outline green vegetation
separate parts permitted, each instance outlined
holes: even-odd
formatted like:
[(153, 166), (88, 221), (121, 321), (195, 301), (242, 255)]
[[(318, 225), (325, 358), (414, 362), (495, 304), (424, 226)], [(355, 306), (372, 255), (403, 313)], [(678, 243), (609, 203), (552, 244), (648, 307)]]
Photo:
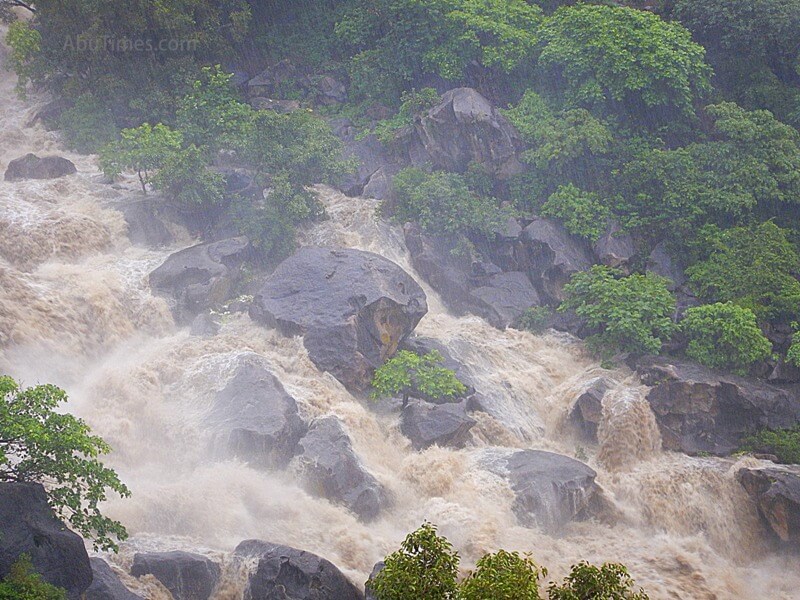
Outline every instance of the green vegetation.
[(560, 220), (568, 232), (593, 242), (597, 241), (606, 230), (611, 213), (608, 204), (602, 201), (597, 193), (582, 191), (571, 183), (566, 186), (561, 186), (552, 194), (541, 208), (541, 215), (552, 217)]
[(565, 289), (566, 299), (559, 308), (559, 312), (573, 309), (577, 315), (585, 319), (590, 327), (600, 328), (600, 332), (592, 336), (587, 340), (592, 348), (605, 354), (615, 351), (628, 352), (639, 354), (647, 353), (658, 354), (664, 341), (668, 340), (677, 328), (671, 317), (675, 310), (675, 300), (667, 287), (667, 280), (649, 273), (645, 275), (635, 274), (624, 278), (621, 271), (597, 265), (588, 271), (575, 274)]
[(550, 307), (544, 306), (535, 306), (525, 310), (522, 315), (518, 318), (514, 326), (518, 329), (532, 332), (537, 334), (545, 331), (549, 325), (553, 315), (553, 311)]
[(377, 398), (402, 394), (404, 407), (412, 394), (418, 394), (425, 398), (438, 399), (456, 397), (465, 393), (467, 389), (457, 378), (453, 371), (439, 365), (445, 360), (440, 353), (435, 350), (423, 355), (408, 351), (401, 351), (376, 370), (372, 383), (374, 389), (373, 397)]
[(9, 573), (0, 583), (0, 598), (4, 600), (67, 600), (66, 591), (62, 589), (44, 582), (39, 574), (35, 572), (28, 556), (23, 554), (18, 561), (12, 565)]
[(114, 471), (104, 466), (98, 458), (111, 450), (101, 438), (91, 435), (89, 428), (83, 421), (70, 415), (55, 412), (56, 408), (67, 400), (66, 392), (52, 385), (40, 385), (22, 390), (12, 378), (3, 376), (0, 380), (0, 481), (32, 482), (45, 483), (51, 507), (80, 534), (94, 539), (96, 549), (117, 550), (115, 539), (124, 540), (128, 535), (121, 524), (102, 515), (98, 505), (107, 499), (107, 489), (126, 497), (131, 493)]
[(161, 168), (168, 157), (173, 153), (180, 149), (183, 139), (182, 134), (162, 124), (152, 126), (147, 122), (136, 128), (123, 130), (120, 134), (121, 139), (106, 146), (101, 153), (101, 163), (106, 175), (113, 178), (118, 175), (124, 170), (132, 170), (137, 173), (143, 192), (147, 193), (147, 185), (152, 182), (152, 176), (155, 171)]
[(744, 440), (741, 447), (742, 451), (774, 455), (780, 463), (789, 464), (800, 464), (800, 424), (790, 429), (776, 430), (764, 429), (749, 437)]
[(17, 89), (19, 94), (24, 96), (27, 86), (35, 72), (33, 62), (36, 56), (41, 50), (42, 39), (41, 34), (27, 23), (22, 21), (15, 21), (10, 24), (7, 32), (6, 41), (11, 50), (8, 60), (8, 66), (15, 71), (18, 76)]
[[(503, 550), (483, 556), (464, 580), (458, 581), (459, 557), (445, 537), (439, 536), (434, 525), (425, 523), (416, 531), (407, 536), (399, 550), (386, 557), (385, 566), (366, 585), (377, 600), (498, 600), (542, 600), (538, 581), (547, 575), (547, 570), (537, 565), (529, 556)], [(548, 589), (548, 600), (579, 600), (596, 599), (619, 600), (647, 600), (648, 596), (642, 589), (637, 590), (627, 570), (623, 565), (608, 563), (598, 567), (582, 562), (574, 566), (561, 585), (552, 582)]]
[(414, 117), (437, 104), (441, 97), (434, 88), (424, 88), (418, 91), (414, 89), (402, 93), (400, 106), (397, 114), (392, 118), (379, 121), (372, 131), (381, 142), (387, 145), (391, 144), (399, 131), (413, 124)]
[(758, 326), (755, 315), (750, 309), (728, 302), (711, 304), (688, 309), (680, 325), (682, 330), (689, 340), (686, 355), (707, 367), (728, 369), (745, 376), (750, 366), (769, 357), (773, 347)]

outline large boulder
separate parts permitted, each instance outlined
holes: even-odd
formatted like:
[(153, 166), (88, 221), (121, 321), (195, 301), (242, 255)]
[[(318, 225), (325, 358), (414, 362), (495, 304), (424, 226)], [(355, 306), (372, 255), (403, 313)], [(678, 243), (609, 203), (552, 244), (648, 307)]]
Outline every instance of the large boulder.
[(632, 236), (628, 233), (623, 231), (618, 222), (612, 220), (609, 224), (604, 234), (595, 243), (593, 247), (593, 251), (600, 262), (608, 267), (618, 268), (628, 271), (631, 262), (634, 258), (636, 254), (636, 245)]
[(175, 600), (208, 600), (211, 596), (219, 581), (221, 570), (218, 564), (204, 556), (180, 551), (154, 553), (135, 553), (131, 573), (134, 577), (140, 577), (144, 575), (152, 575), (167, 588)]
[(31, 153), (11, 161), (6, 170), (4, 177), (5, 181), (17, 181), (29, 179), (53, 179), (77, 173), (75, 165), (66, 158), (55, 156), (51, 156), (39, 157)]
[(167, 226), (165, 221), (159, 214), (159, 206), (164, 200), (149, 200), (127, 201), (119, 207), (128, 226), (128, 237), (134, 245), (149, 247), (161, 247), (171, 245), (175, 240), (174, 236)]
[(84, 596), (84, 600), (143, 600), (142, 597), (132, 592), (124, 585), (108, 563), (98, 557), (92, 557), (90, 561), (93, 578), (92, 583), (86, 591)]
[(703, 453), (726, 455), (738, 448), (743, 437), (761, 428), (788, 428), (800, 421), (800, 399), (791, 393), (778, 387), (731, 375), (721, 374), (691, 362), (662, 357), (644, 357), (637, 362), (637, 370), (643, 383), (652, 387), (647, 398), (659, 424), (664, 447), (692, 454)]
[(208, 422), (227, 453), (261, 468), (274, 469), (285, 468), (296, 453), (298, 442), (307, 431), (307, 425), (299, 415), (298, 406), (294, 398), (288, 394), (280, 382), (268, 369), (260, 358), (254, 355), (240, 360), (233, 376), (224, 388), (216, 395), (213, 409), (208, 418)]
[(776, 537), (782, 541), (800, 547), (800, 468), (796, 467), (777, 468), (742, 469), (737, 472), (737, 479), (756, 503), (759, 513)]
[(335, 417), (329, 416), (313, 421), (305, 437), (299, 443), (298, 468), (304, 486), (310, 493), (346, 507), (364, 521), (373, 520), (389, 502), (388, 497), (383, 487), (364, 467), (353, 449), (351, 440), (340, 421)]
[(197, 245), (173, 254), (149, 276), (150, 285), (154, 293), (166, 298), (178, 323), (189, 324), (196, 315), (210, 308), (218, 308), (230, 297), (239, 279), (241, 266), (250, 254), (250, 245), (247, 237), (239, 237)]
[(338, 189), (350, 196), (365, 195), (373, 198), (378, 185), (384, 186), (376, 180), (370, 187), (371, 193), (367, 194), (367, 188), (373, 180), (380, 174), (385, 178), (387, 187), (384, 191), (387, 197), (378, 199), (387, 199), (389, 191), (389, 177), (398, 170), (393, 164), (392, 160), (386, 149), (375, 135), (359, 136), (358, 131), (348, 119), (331, 121), (332, 130), (343, 143), (343, 157), (355, 160), (356, 166), (354, 171), (343, 176), (337, 185)]
[(492, 458), (488, 466), (491, 471), (506, 478), (515, 495), (513, 509), (519, 522), (525, 527), (538, 527), (547, 532), (557, 531), (570, 522), (589, 518), (602, 507), (601, 490), (595, 482), (596, 472), (585, 464), (566, 456), (538, 450), (524, 450)]
[(301, 249), (282, 263), (261, 285), (251, 308), (251, 316), (257, 321), (277, 328), (287, 335), (302, 335), (310, 358), (320, 370), (329, 372), (350, 389), (363, 390), (369, 385), (372, 372), (396, 351), (398, 344), (410, 334), (427, 311), (426, 296), (421, 287), (398, 265), (376, 254), (350, 249), (310, 248)]
[(559, 224), (549, 219), (537, 218), (524, 229), (521, 238), (523, 245), (521, 262), (525, 267), (539, 291), (543, 293), (548, 301), (559, 302), (564, 301), (563, 288), (573, 274), (590, 268), (593, 262), (584, 242), (572, 236)]
[(370, 574), (368, 578), (367, 582), (365, 582), (365, 600), (378, 600), (376, 596), (372, 592), (369, 587), (370, 582), (372, 582), (375, 578), (385, 567), (385, 562), (381, 561), (374, 565), (373, 569)]
[(363, 595), (341, 572), (337, 567), (327, 560), (311, 553), (290, 547), (257, 540), (247, 540), (240, 543), (233, 553), (240, 560), (249, 564), (256, 561), (243, 596), (244, 600), (363, 600)]
[(435, 404), (415, 400), (410, 402), (403, 410), (401, 416), (401, 432), (411, 441), (414, 448), (420, 450), (436, 445), (443, 447), (463, 448), (469, 439), (469, 432), (477, 422), (466, 414), (466, 402), (459, 403)]
[(471, 296), (485, 305), (485, 313), (489, 322), (496, 327), (503, 328), (510, 326), (529, 308), (540, 305), (540, 298), (527, 275), (521, 272), (506, 272), (493, 275), (479, 287), (471, 291)]
[(82, 538), (71, 531), (57, 518), (49, 505), (44, 488), (40, 484), (17, 483), (0, 483), (0, 580), (8, 574), (13, 564), (17, 562), (23, 553), (30, 558), (35, 571), (48, 583), (66, 589), (70, 599), (78, 599), (92, 582), (92, 571)]
[(586, 383), (573, 404), (569, 414), (569, 421), (578, 431), (585, 440), (592, 442), (597, 442), (597, 433), (602, 418), (603, 400), (608, 390), (612, 387), (612, 383), (606, 377), (597, 377)]
[(470, 163), (479, 163), (490, 173), (503, 179), (521, 172), (522, 168), (516, 156), (519, 136), (508, 120), (483, 96), (473, 88), (458, 88), (446, 92), (439, 103), (424, 114), (415, 122), (414, 131), (434, 167), (444, 170), (462, 172), (466, 171)]

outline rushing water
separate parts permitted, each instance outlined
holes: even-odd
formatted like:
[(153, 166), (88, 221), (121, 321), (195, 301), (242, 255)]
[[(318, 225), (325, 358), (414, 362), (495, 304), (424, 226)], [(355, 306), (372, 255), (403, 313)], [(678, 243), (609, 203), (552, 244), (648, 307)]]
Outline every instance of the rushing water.
[[(559, 579), (578, 560), (623, 562), (654, 599), (787, 599), (800, 597), (800, 575), (795, 562), (767, 551), (758, 519), (733, 476), (737, 468), (753, 460), (702, 459), (661, 452), (658, 431), (640, 385), (629, 371), (603, 371), (569, 336), (495, 330), (477, 317), (451, 317), (435, 293), (426, 287), (430, 310), (416, 331), (441, 341), (470, 371), (478, 390), (494, 397), (494, 416), (479, 415), (470, 448), (414, 451), (397, 429), (397, 416), (378, 415), (310, 362), (299, 338), (285, 338), (254, 324), (244, 314), (226, 317), (220, 334), (211, 339), (195, 338), (175, 326), (163, 301), (150, 295), (146, 275), (174, 251), (192, 243), (185, 232), (173, 249), (151, 250), (130, 246), (123, 218), (113, 206), (139, 196), (134, 185), (105, 186), (94, 158), (70, 154), (61, 147), (56, 135), (31, 122), (37, 103), (16, 98), (13, 76), (0, 74), (0, 172), (11, 159), (27, 152), (68, 156), (79, 167), (77, 176), (42, 182), (0, 183), (0, 370), (31, 384), (50, 381), (67, 389), (72, 400), (68, 409), (82, 417), (115, 448), (108, 460), (134, 491), (131, 500), (111, 499), (105, 512), (126, 524), (133, 537), (112, 560), (124, 568), (137, 550), (180, 548), (207, 553), (220, 560), (242, 539), (259, 538), (303, 548), (324, 555), (360, 584), (378, 559), (397, 547), (404, 535), (425, 520), (434, 521), (462, 554), (466, 569), (483, 553), (501, 548), (529, 551)], [(346, 424), (360, 458), (395, 497), (394, 507), (373, 524), (361, 524), (343, 509), (302, 492), (291, 472), (267, 474), (235, 461), (220, 462), (210, 452), (210, 436), (202, 424), (216, 392), (225, 386), (239, 356), (259, 355), (297, 400), (306, 418), (335, 413)], [(547, 449), (570, 455), (585, 453), (617, 515), (608, 522), (574, 523), (557, 538), (518, 526), (511, 511), (513, 495), (503, 480), (476, 466), (494, 447)], [(353, 247), (382, 254), (415, 275), (398, 229), (376, 218), (372, 200), (347, 198), (327, 188), (318, 189), (330, 219), (302, 233), (302, 243)], [(615, 385), (606, 397), (599, 446), (582, 448), (563, 424), (571, 403), (586, 383), (602, 374)], [(216, 598), (240, 598), (243, 575), (230, 566)], [(153, 579), (126, 581), (151, 598), (169, 597)]]

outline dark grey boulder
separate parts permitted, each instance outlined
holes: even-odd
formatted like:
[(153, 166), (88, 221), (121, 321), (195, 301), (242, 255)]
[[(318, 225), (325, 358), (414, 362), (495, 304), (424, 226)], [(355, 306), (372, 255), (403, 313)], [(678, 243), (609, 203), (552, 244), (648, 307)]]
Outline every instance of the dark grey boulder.
[(414, 128), (416, 135), (435, 168), (463, 173), (473, 161), (483, 166), (486, 171), (499, 178), (506, 178), (523, 171), (516, 155), (519, 139), (518, 134), (508, 120), (484, 97), (473, 88), (458, 88), (446, 92), (439, 103), (424, 114), (415, 123)]
[(208, 600), (211, 596), (219, 581), (221, 570), (218, 564), (204, 556), (180, 551), (135, 554), (131, 572), (132, 576), (139, 577), (146, 575), (152, 575), (167, 588), (175, 600)]
[(461, 448), (465, 446), (469, 439), (469, 432), (477, 422), (466, 414), (466, 402), (459, 403), (433, 404), (417, 400), (413, 400), (402, 410), (400, 431), (411, 441), (414, 448), (420, 450), (436, 445), (443, 447)]
[(575, 273), (586, 270), (592, 266), (593, 262), (584, 242), (568, 234), (561, 225), (548, 219), (537, 218), (524, 229), (521, 238), (524, 245), (524, 257), (521, 261), (538, 290), (546, 296), (545, 301), (560, 302), (564, 300), (563, 287)]
[(742, 469), (737, 472), (737, 479), (756, 503), (760, 515), (774, 536), (783, 542), (800, 547), (800, 467)]
[(637, 371), (643, 383), (652, 387), (647, 398), (654, 413), (660, 429), (664, 448), (693, 454), (702, 453), (725, 455), (736, 450), (740, 445), (742, 438), (760, 428), (788, 428), (800, 421), (800, 399), (790, 392), (775, 386), (730, 375), (718, 373), (694, 363), (665, 357), (644, 357), (637, 362)]
[[(372, 197), (367, 191), (368, 185), (375, 194), (377, 186), (383, 187), (388, 184), (390, 189), (389, 175), (399, 170), (393, 166), (394, 162), (381, 142), (373, 134), (360, 138), (357, 130), (348, 119), (332, 123), (333, 130), (343, 143), (343, 157), (356, 161), (356, 167), (354, 171), (343, 176), (337, 185), (338, 189), (350, 196), (364, 195), (368, 197)], [(379, 183), (377, 179), (370, 185), (371, 181), (381, 172), (387, 181)], [(386, 189), (387, 197), (390, 190)]]
[(239, 279), (241, 266), (251, 253), (248, 238), (238, 237), (191, 247), (173, 254), (159, 267), (150, 274), (149, 280), (153, 293), (166, 298), (178, 323), (187, 325), (198, 314), (212, 308), (219, 308), (230, 298)]
[(39, 157), (31, 153), (22, 157), (12, 160), (7, 167), (4, 177), (5, 180), (10, 182), (31, 179), (54, 179), (74, 174), (78, 171), (72, 162), (65, 158), (57, 156), (51, 156)]
[(346, 102), (348, 98), (347, 89), (344, 83), (328, 75), (319, 78), (316, 86), (318, 93), (318, 100), (323, 104), (340, 104)]
[(374, 580), (378, 573), (384, 569), (385, 564), (382, 560), (374, 565), (373, 569), (370, 574), (368, 579), (365, 583), (365, 600), (378, 600), (376, 596), (372, 592), (370, 589), (369, 584)]
[(124, 585), (108, 563), (102, 559), (94, 556), (90, 560), (93, 579), (91, 584), (85, 593), (84, 600), (142, 600), (142, 597), (132, 592)]
[(247, 587), (244, 593), (244, 600), (361, 600), (365, 597), (331, 562), (312, 553), (290, 547), (257, 540), (247, 540), (240, 543), (233, 553), (239, 559), (248, 563), (257, 561), (249, 576)]
[(392, 176), (388, 167), (382, 167), (370, 176), (369, 180), (364, 187), (361, 195), (367, 198), (378, 200), (387, 200), (391, 197), (392, 191)]
[(344, 506), (354, 513), (363, 521), (373, 520), (390, 503), (387, 494), (383, 487), (364, 467), (353, 449), (351, 440), (341, 423), (336, 417), (330, 416), (315, 420), (310, 426), (307, 434), (299, 441), (298, 469), (305, 488), (312, 494)]
[(600, 263), (610, 267), (619, 268), (627, 272), (629, 270), (630, 264), (636, 255), (636, 245), (632, 237), (629, 233), (622, 231), (618, 222), (613, 221), (609, 223), (606, 231), (597, 241), (593, 246), (593, 250)]
[(302, 335), (310, 358), (320, 370), (329, 372), (349, 389), (364, 390), (369, 386), (373, 370), (394, 354), (400, 342), (410, 334), (427, 311), (426, 297), (421, 287), (398, 265), (376, 254), (349, 249), (303, 248), (282, 263), (260, 284), (250, 311), (251, 317), (263, 324), (277, 328), (286, 335)]
[(70, 599), (78, 599), (91, 583), (92, 573), (88, 555), (81, 537), (69, 530), (64, 523), (57, 518), (49, 505), (44, 488), (40, 484), (18, 483), (0, 483), (0, 579), (6, 576), (23, 553), (30, 558), (35, 571), (48, 583), (66, 589)]
[(525, 527), (538, 527), (547, 532), (556, 532), (569, 522), (587, 519), (601, 508), (601, 490), (595, 482), (596, 472), (587, 465), (569, 457), (553, 453), (535, 450), (524, 450), (490, 460), (489, 469), (507, 479), (515, 495), (513, 509), (519, 522)]
[(220, 328), (219, 324), (210, 313), (201, 313), (194, 318), (191, 324), (190, 333), (192, 336), (199, 337), (214, 337), (219, 332)]
[(576, 399), (570, 411), (569, 420), (586, 440), (596, 443), (598, 429), (602, 418), (603, 398), (612, 385), (610, 381), (604, 377), (597, 377), (587, 383)]
[[(446, 346), (438, 340), (429, 337), (413, 334), (403, 341), (399, 349), (410, 351), (420, 355), (425, 355), (433, 351), (437, 352), (442, 356), (443, 360), (441, 364), (443, 367), (453, 371), (456, 377), (467, 389), (463, 396), (466, 397), (473, 395), (475, 391), (474, 385), (471, 374), (466, 366), (454, 358)], [(412, 397), (423, 399), (433, 403), (442, 402), (431, 398), (427, 398), (421, 394), (415, 394), (411, 393)]]
[(269, 469), (285, 468), (297, 451), (297, 444), (307, 430), (307, 425), (299, 415), (296, 401), (285, 390), (281, 383), (268, 369), (256, 355), (240, 359), (234, 375), (223, 389), (216, 395), (213, 408), (207, 421), (225, 452), (258, 467)]
[(526, 274), (521, 272), (506, 272), (491, 276), (482, 286), (472, 290), (471, 295), (486, 305), (486, 311), (490, 316), (486, 319), (494, 326), (504, 328), (511, 325), (529, 308), (540, 305), (539, 295)]
[(660, 242), (652, 251), (647, 261), (646, 270), (669, 280), (669, 290), (674, 291), (685, 285), (687, 280), (683, 271), (673, 259), (668, 251), (664, 242)]
[(127, 201), (119, 206), (128, 226), (128, 237), (133, 245), (149, 247), (161, 247), (171, 245), (175, 240), (165, 221), (159, 214), (159, 205), (163, 200), (149, 200)]

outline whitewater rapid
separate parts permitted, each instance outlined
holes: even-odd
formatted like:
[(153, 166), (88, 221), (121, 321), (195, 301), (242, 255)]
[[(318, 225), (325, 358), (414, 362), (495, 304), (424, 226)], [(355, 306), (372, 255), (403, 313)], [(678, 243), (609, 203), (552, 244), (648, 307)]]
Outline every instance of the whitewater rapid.
[[(150, 294), (146, 276), (173, 252), (197, 242), (181, 231), (173, 247), (155, 250), (131, 246), (119, 205), (141, 197), (132, 181), (112, 187), (104, 183), (95, 158), (64, 150), (57, 135), (32, 122), (41, 99), (20, 100), (14, 93), (14, 77), (0, 73), (0, 173), (10, 160), (28, 152), (64, 155), (77, 165), (78, 175), (51, 181), (0, 183), (0, 372), (22, 379), (25, 385), (48, 382), (65, 387), (71, 399), (68, 409), (84, 419), (115, 448), (108, 460), (134, 492), (131, 499), (111, 499), (104, 511), (125, 524), (132, 536), (110, 560), (125, 568), (136, 551), (182, 549), (205, 553), (221, 561), (243, 539), (260, 538), (324, 555), (360, 585), (378, 560), (397, 547), (405, 535), (426, 520), (436, 523), (462, 555), (465, 569), (484, 553), (501, 548), (530, 552), (558, 580), (577, 560), (624, 562), (652, 599), (795, 599), (800, 597), (800, 575), (795, 561), (769, 552), (755, 511), (733, 476), (738, 468), (756, 461), (697, 458), (661, 452), (658, 431), (641, 387), (628, 370), (604, 371), (570, 336), (495, 330), (477, 317), (451, 317), (433, 291), (413, 272), (400, 230), (377, 217), (373, 200), (346, 197), (328, 188), (317, 188), (330, 218), (301, 233), (301, 243), (356, 248), (382, 254), (411, 273), (426, 289), (430, 310), (416, 332), (439, 340), (469, 371), (479, 392), (495, 397), (495, 417), (479, 414), (470, 447), (460, 450), (434, 448), (416, 453), (398, 430), (397, 415), (377, 414), (367, 401), (354, 398), (334, 378), (315, 369), (299, 338), (286, 338), (252, 323), (245, 314), (226, 315), (218, 336), (200, 339), (175, 326), (164, 302)], [(334, 414), (344, 422), (366, 467), (394, 495), (395, 505), (374, 523), (362, 524), (345, 510), (303, 492), (290, 471), (268, 474), (237, 462), (214, 459), (204, 420), (216, 392), (225, 386), (240, 356), (259, 355), (296, 399), (305, 418)], [(476, 466), (488, 447), (544, 449), (587, 458), (617, 515), (611, 522), (574, 523), (556, 537), (518, 526), (511, 509), (514, 495), (503, 480)], [(586, 383), (601, 375), (612, 381), (596, 448), (574, 439), (564, 421), (571, 404)], [(230, 564), (216, 599), (240, 599), (244, 577)], [(125, 580), (149, 598), (169, 597), (151, 578)]]

